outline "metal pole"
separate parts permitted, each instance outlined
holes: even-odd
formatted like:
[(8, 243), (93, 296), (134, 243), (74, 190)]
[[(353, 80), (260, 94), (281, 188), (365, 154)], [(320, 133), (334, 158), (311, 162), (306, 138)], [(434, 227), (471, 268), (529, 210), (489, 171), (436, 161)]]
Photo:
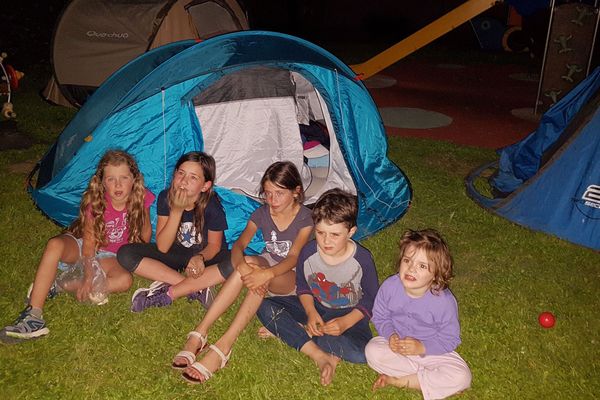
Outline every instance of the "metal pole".
[(588, 62), (586, 73), (586, 78), (590, 73), (590, 72), (592, 61), (593, 58), (595, 45), (597, 32), (598, 32), (598, 28), (600, 21), (600, 10), (598, 7), (598, 0), (594, 1), (594, 6), (597, 17), (593, 36)]
[(537, 115), (538, 106), (542, 88), (543, 78), (547, 55), (551, 30), (552, 26), (554, 12), (555, 0), (552, 0), (550, 5), (551, 9), (551, 12), (549, 20), (548, 29), (542, 64), (541, 69), (540, 77), (536, 99), (534, 109), (534, 115)]

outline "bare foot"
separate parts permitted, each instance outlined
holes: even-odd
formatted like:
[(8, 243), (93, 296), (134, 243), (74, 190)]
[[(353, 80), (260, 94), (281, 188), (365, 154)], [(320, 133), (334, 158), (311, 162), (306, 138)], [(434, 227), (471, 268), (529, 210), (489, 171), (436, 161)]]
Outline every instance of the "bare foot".
[(386, 378), (388, 378), (388, 376), (383, 374), (380, 374), (376, 380), (374, 382), (372, 386), (372, 391), (385, 387), (387, 385)]
[(259, 328), (257, 332), (259, 338), (264, 339), (274, 338), (275, 336), (274, 334), (269, 331), (266, 327), (263, 326)]
[(336, 368), (340, 360), (340, 358), (331, 354), (325, 353), (327, 355), (316, 361), (317, 365), (320, 371), (320, 381), (323, 386), (327, 386), (331, 383), (334, 377)]
[(394, 386), (400, 388), (416, 389), (420, 389), (420, 387), (416, 375), (411, 375), (407, 376), (397, 377), (388, 376), (384, 374), (380, 374), (379, 376), (373, 384), (372, 389), (374, 391), (389, 385)]

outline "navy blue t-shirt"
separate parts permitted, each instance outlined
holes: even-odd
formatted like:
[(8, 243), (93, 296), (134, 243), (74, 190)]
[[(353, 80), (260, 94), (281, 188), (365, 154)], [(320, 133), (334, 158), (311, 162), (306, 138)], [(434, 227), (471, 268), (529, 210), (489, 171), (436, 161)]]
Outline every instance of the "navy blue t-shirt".
[[(177, 242), (184, 247), (190, 248), (195, 254), (205, 248), (207, 244), (206, 239), (209, 231), (223, 231), (227, 229), (226, 216), (216, 194), (213, 193), (208, 203), (204, 213), (204, 222), (201, 234), (196, 237), (196, 232), (194, 222), (194, 210), (186, 211), (184, 209), (176, 237)], [(170, 212), (170, 208), (168, 202), (168, 195), (169, 189), (165, 189), (159, 194), (157, 204), (157, 214), (160, 216), (168, 216)], [(224, 237), (220, 249), (224, 249), (228, 246)]]

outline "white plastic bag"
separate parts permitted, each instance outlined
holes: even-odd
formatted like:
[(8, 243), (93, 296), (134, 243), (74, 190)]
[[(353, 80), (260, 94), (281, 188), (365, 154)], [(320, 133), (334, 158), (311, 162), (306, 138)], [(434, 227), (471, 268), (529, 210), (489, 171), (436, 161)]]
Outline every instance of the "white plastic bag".
[(60, 289), (67, 292), (75, 292), (84, 283), (85, 279), (91, 279), (91, 289), (89, 295), (89, 301), (93, 304), (105, 304), (108, 294), (106, 284), (106, 276), (96, 257), (82, 257), (74, 264), (69, 264), (67, 269), (57, 275), (56, 282)]

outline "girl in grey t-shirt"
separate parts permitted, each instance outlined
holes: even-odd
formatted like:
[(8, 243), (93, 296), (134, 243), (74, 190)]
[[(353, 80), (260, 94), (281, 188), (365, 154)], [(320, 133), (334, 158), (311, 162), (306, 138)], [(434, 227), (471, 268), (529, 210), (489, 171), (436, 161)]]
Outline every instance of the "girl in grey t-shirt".
[[(224, 367), (229, 359), (233, 345), (239, 335), (255, 315), (267, 291), (277, 294), (288, 294), (295, 289), (295, 266), (301, 249), (307, 243), (313, 228), (313, 224), (310, 210), (302, 205), (304, 195), (300, 174), (292, 162), (277, 162), (268, 167), (261, 180), (261, 188), (260, 192), (265, 204), (257, 209), (252, 215), (240, 237), (234, 244), (231, 251), (231, 259), (235, 269), (226, 282), (203, 319), (190, 335), (184, 349), (189, 354), (194, 354), (207, 343), (208, 332), (213, 323), (232, 305), (244, 287), (248, 288), (247, 294), (240, 307), (233, 321), (223, 336), (210, 345), (202, 360), (191, 363), (183, 372), (183, 378), (192, 383), (201, 383), (209, 379), (215, 371)], [(265, 242), (265, 250), (258, 256), (245, 256), (244, 251), (252, 238), (260, 228)]]

